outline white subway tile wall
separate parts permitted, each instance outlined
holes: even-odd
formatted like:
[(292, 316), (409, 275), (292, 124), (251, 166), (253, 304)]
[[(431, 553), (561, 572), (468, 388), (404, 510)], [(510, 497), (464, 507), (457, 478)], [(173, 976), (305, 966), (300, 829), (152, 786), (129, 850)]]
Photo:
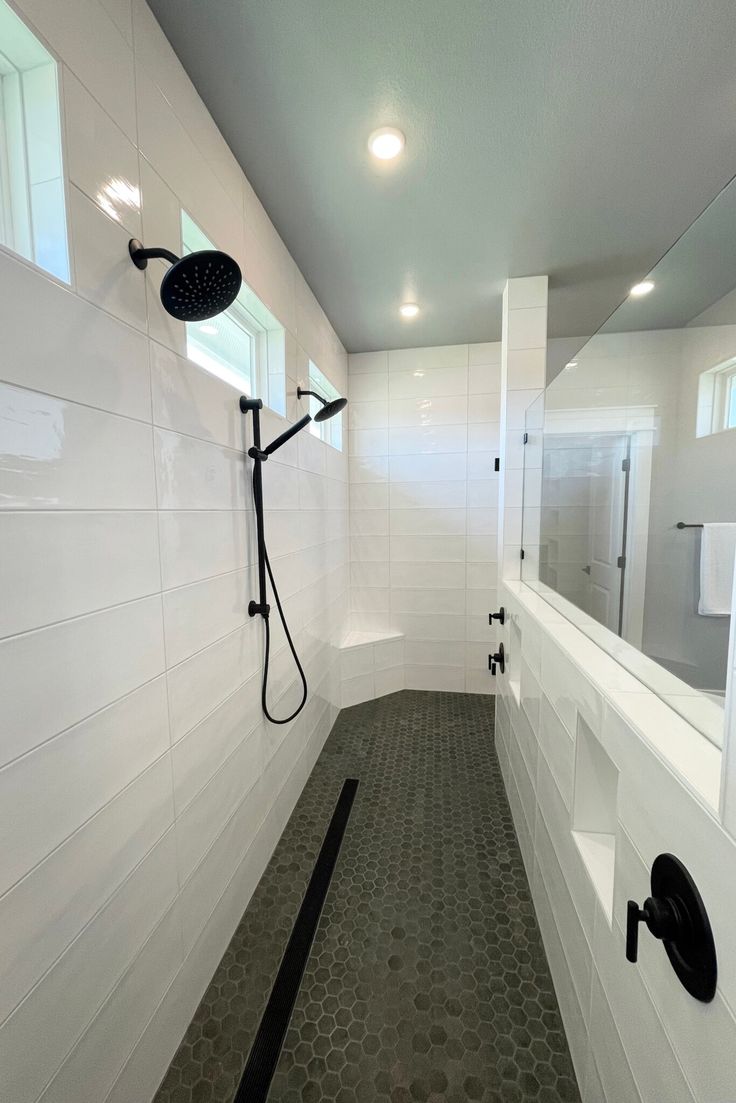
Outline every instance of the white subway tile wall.
[[(635, 679), (620, 681), (622, 669), (551, 607), (517, 581), (500, 583), (500, 597), (509, 614), (503, 637), (511, 658), (505, 677), (499, 677), (496, 704), (496, 745), (584, 1103), (611, 1101), (690, 1103), (730, 1099), (736, 1079), (736, 947), (729, 935), (735, 903), (733, 879), (722, 875), (736, 860), (735, 843), (718, 820), (720, 753), (692, 727), (688, 730), (687, 763), (677, 742), (669, 739), (685, 722)], [(649, 871), (657, 853), (675, 853), (690, 870), (706, 902), (717, 943), (719, 982), (715, 1000), (707, 1006), (694, 1000), (680, 986), (661, 944), (642, 930), (636, 967), (625, 959), (626, 900), (641, 900), (649, 894)], [(619, 772), (612, 827), (615, 844), (613, 915), (609, 917), (600, 882), (589, 872), (573, 837), (576, 744), (583, 738), (596, 744)], [(520, 698), (512, 687), (520, 672)]]
[[(255, 586), (253, 518), (244, 427), (235, 391), (186, 360), (183, 326), (161, 311), (158, 290), (164, 265), (151, 264), (145, 276), (128, 261), (129, 236), (179, 251), (180, 208), (186, 208), (218, 246), (236, 256), (250, 285), (284, 325), (289, 420), (298, 416), (295, 392), (312, 359), (342, 393), (347, 391), (347, 356), (143, 0), (19, 0), (18, 10), (61, 60), (73, 277), (70, 289), (0, 248), (4, 346), (0, 374), (0, 565), (4, 596), (0, 613), (0, 792), (5, 828), (0, 869), (0, 1098), (17, 1103), (143, 1103), (152, 1096), (283, 828), (340, 706), (340, 643), (349, 624), (348, 457), (310, 436), (287, 445), (265, 467), (266, 526), (273, 566), (310, 683), (309, 705), (294, 724), (278, 728), (264, 723), (259, 706), (263, 632), (245, 609)], [(291, 709), (298, 688), (283, 634), (275, 625), (271, 701), (277, 714)], [(386, 692), (404, 683), (396, 652), (376, 652), (370, 678)], [(369, 566), (383, 536), (358, 518), (356, 532)], [(284, 429), (284, 418), (264, 412), (264, 440)]]
[[(488, 670), (488, 653), (496, 636), (486, 620), (496, 603), (496, 549), (498, 477), (493, 468), (499, 445), (501, 343), (489, 343), (397, 350), (352, 355), (348, 357), (351, 440), (350, 483), (351, 567), (351, 625), (354, 631), (403, 634), (406, 688), (492, 693), (494, 685)], [(365, 675), (349, 689), (350, 703), (375, 695)]]
[[(733, 880), (722, 875), (736, 860), (733, 835), (733, 763), (723, 771), (723, 825), (718, 816), (722, 764), (719, 750), (593, 643), (543, 599), (519, 582), (520, 517), (524, 508), (524, 574), (538, 532), (541, 405), (537, 400), (544, 381), (544, 332), (540, 312), (546, 302), (546, 277), (509, 280), (504, 297), (503, 393), (501, 403), (502, 484), (498, 499), (499, 599), (508, 612), (502, 634), (507, 656), (506, 675), (497, 677), (495, 742), (584, 1103), (688, 1103), (731, 1099), (736, 1078), (736, 1007), (734, 943), (729, 934), (734, 906)], [(641, 900), (649, 894), (649, 871), (657, 853), (672, 851), (687, 864), (706, 901), (716, 938), (720, 981), (715, 1000), (707, 1006), (695, 1001), (680, 987), (660, 943), (643, 934), (637, 967), (626, 962), (624, 948), (627, 899)], [(599, 797), (608, 792), (605, 831), (613, 834), (613, 859), (606, 867), (587, 864), (572, 832), (579, 819), (586, 772), (580, 762), (593, 747)], [(531, 433), (525, 450), (519, 444), (525, 425)], [(526, 461), (526, 482), (522, 489), (522, 467)], [(616, 773), (615, 798), (609, 782)]]

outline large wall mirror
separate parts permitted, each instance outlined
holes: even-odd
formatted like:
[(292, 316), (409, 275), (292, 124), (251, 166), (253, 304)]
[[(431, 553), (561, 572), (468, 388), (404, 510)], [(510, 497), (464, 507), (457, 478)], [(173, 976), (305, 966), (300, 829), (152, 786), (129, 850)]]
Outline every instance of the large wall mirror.
[(523, 577), (717, 746), (723, 746), (735, 551), (736, 547), (736, 183), (731, 183), (677, 242), (636, 290), (550, 381), (541, 400), (528, 411), (525, 493)]

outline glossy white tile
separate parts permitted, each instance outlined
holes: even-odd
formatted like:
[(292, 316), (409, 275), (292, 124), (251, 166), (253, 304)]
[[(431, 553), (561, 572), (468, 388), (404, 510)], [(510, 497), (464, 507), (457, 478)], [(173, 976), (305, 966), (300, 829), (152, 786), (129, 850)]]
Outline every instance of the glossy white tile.
[(390, 541), (390, 558), (392, 562), (413, 561), (456, 563), (464, 562), (466, 554), (466, 538), (462, 536), (417, 536), (413, 535), (401, 536), (392, 534)]
[(70, 206), (77, 291), (82, 296), (121, 320), (142, 331), (147, 327), (145, 275), (131, 262), (128, 246), (130, 232), (103, 211), (73, 184), (70, 189)]
[(40, 861), (169, 748), (169, 737), (164, 678), (158, 678), (0, 770), (0, 798), (7, 827), (4, 833), (7, 843), (0, 859), (0, 895)]
[(164, 668), (161, 602), (159, 597), (151, 597), (0, 641), (0, 696), (6, 704), (4, 725), (0, 741), (0, 761), (5, 764), (160, 674)]
[(388, 408), (388, 423), (392, 428), (411, 427), (424, 427), (446, 425), (463, 426), (469, 419), (468, 400), (465, 395), (436, 398), (425, 396), (407, 399), (393, 398)]
[(72, 1098), (78, 1103), (95, 1103), (106, 1096), (126, 1059), (140, 1038), (142, 1022), (148, 1023), (166, 994), (183, 960), (183, 948), (181, 935), (182, 919), (179, 903), (174, 902), (119, 982), (40, 1098), (39, 1103), (59, 1103)]
[(132, 237), (142, 238), (141, 203), (141, 192), (137, 150), (134, 145), (70, 71), (66, 68), (63, 80), (67, 137), (68, 169), (70, 180), (107, 215), (127, 230)]
[(391, 456), (411, 456), (432, 453), (465, 453), (468, 446), (468, 433), (466, 425), (428, 425), (423, 426), (399, 428), (391, 427), (388, 436), (388, 451)]
[(158, 516), (160, 538), (162, 586), (165, 590), (245, 567), (252, 559), (248, 537), (253, 525), (253, 515), (240, 510), (173, 510), (161, 511)]
[[(130, 45), (109, 13), (97, 0), (75, 0), (74, 6), (62, 8), (45, 0), (22, 0), (21, 8), (69, 68), (112, 117), (131, 140), (136, 141), (135, 88), (133, 54)], [(95, 48), (89, 49), (89, 42), (94, 42)]]
[[(0, 376), (4, 381), (130, 417), (149, 420), (151, 408), (147, 342), (142, 334), (32, 269), (0, 251), (0, 280), (6, 312), (4, 331), (4, 353), (0, 367)], [(46, 320), (43, 326), (38, 325), (39, 316)]]
[[(147, 938), (175, 898), (178, 890), (173, 832), (169, 832), (133, 873), (129, 883), (117, 892), (29, 995), (0, 1027), (0, 1090), (5, 1097), (21, 1103), (34, 1103), (82, 1032), (88, 1025), (116, 983), (140, 951)], [(33, 1061), (29, 1061), (29, 1039), (43, 1035), (44, 1044)], [(63, 1002), (64, 1015), (57, 1013)]]
[(348, 358), (348, 371), (350, 375), (370, 373), (386, 373), (388, 370), (388, 352), (383, 351), (381, 352), (370, 352), (354, 354), (350, 354)]
[(171, 668), (244, 624), (248, 618), (247, 607), (251, 592), (255, 589), (255, 576), (246, 570), (238, 570), (165, 592), (163, 598), (164, 629), (167, 663)]
[(155, 428), (154, 433), (154, 444), (158, 500), (158, 508), (164, 510), (243, 510), (249, 502), (246, 496), (246, 470), (244, 457), (241, 452), (166, 430)]
[(167, 757), (162, 757), (65, 841), (0, 899), (0, 962), (0, 1022), (6, 1017), (90, 920), (173, 822), (171, 767)]
[(468, 363), (468, 345), (451, 345), (389, 350), (388, 355), (388, 367), (390, 373), (433, 369), (456, 368), (465, 368)]
[(176, 741), (203, 719), (207, 714), (253, 675), (259, 667), (261, 651), (261, 634), (254, 620), (249, 619), (248, 623), (224, 638), (212, 644), (167, 672), (172, 740)]
[(151, 342), (151, 377), (154, 425), (241, 451), (245, 451), (245, 420), (238, 406), (240, 392), (191, 361), (178, 356), (167, 347)]
[[(5, 598), (0, 611), (0, 638), (159, 592), (160, 584), (157, 520), (154, 512), (123, 511), (119, 512), (0, 511), (0, 570), (5, 588)], [(53, 571), (49, 563), (49, 551), (53, 548)]]
[(232, 754), (177, 818), (176, 829), (179, 859), (180, 876), (184, 882), (190, 876), (231, 816), (247, 795), (259, 777), (261, 768), (261, 746), (256, 731), (241, 740)]
[(393, 508), (390, 512), (391, 536), (464, 536), (466, 523), (466, 511), (460, 508)]
[(0, 509), (125, 509), (142, 510), (155, 508), (150, 426), (36, 392), (0, 384), (0, 416), (4, 427), (0, 457)]
[[(438, 398), (444, 396), (458, 396), (467, 394), (468, 384), (468, 369), (464, 367), (406, 371), (397, 371), (388, 375), (388, 392), (390, 401), (397, 399)], [(361, 378), (374, 380), (380, 377), (368, 376), (364, 377), (356, 377), (356, 381)]]

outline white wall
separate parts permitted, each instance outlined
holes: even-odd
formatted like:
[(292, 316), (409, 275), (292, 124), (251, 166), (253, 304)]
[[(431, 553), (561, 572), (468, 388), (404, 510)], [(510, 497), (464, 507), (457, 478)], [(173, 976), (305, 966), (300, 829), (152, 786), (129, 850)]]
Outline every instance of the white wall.
[(496, 608), (495, 587), (498, 477), (493, 468), (499, 445), (500, 345), (496, 343), (394, 350), (349, 356), (351, 580), (351, 624), (354, 631), (403, 632), (406, 688), (491, 693), (493, 686), (487, 668), (489, 647), (488, 613)]
[[(337, 651), (348, 609), (347, 458), (304, 433), (266, 465), (267, 532), (273, 565), (311, 685), (309, 705), (295, 723), (283, 729), (264, 724), (259, 710), (262, 628), (245, 611), (255, 586), (253, 519), (237, 393), (184, 359), (183, 326), (162, 312), (157, 291), (164, 266), (152, 263), (145, 276), (130, 264), (126, 246), (131, 233), (177, 251), (180, 206), (185, 206), (211, 239), (238, 259), (249, 284), (287, 328), (288, 412), (295, 417), (294, 388), (310, 356), (342, 391), (346, 385), (346, 354), (142, 0), (21, 0), (19, 8), (61, 59), (73, 279), (71, 289), (0, 250), (3, 350), (0, 366), (0, 544), (3, 597), (0, 613), (0, 800), (4, 825), (0, 880), (0, 1098), (11, 1103), (145, 1103), (152, 1095), (252, 892), (335, 717), (339, 690)], [(99, 205), (103, 184), (118, 176), (142, 188), (143, 202), (111, 217)], [(293, 699), (293, 669), (277, 630), (271, 699), (282, 713)], [(265, 415), (265, 440), (285, 426), (283, 418)]]

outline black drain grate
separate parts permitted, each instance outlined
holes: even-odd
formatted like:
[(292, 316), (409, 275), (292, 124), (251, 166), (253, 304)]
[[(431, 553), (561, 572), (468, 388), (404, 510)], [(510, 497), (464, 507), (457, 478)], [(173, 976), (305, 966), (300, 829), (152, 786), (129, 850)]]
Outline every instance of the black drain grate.
[(266, 1103), (270, 1086), (280, 1055), (283, 1043), (335, 867), (357, 790), (358, 779), (346, 779), (342, 788), (280, 966), (237, 1090), (233, 1103)]

